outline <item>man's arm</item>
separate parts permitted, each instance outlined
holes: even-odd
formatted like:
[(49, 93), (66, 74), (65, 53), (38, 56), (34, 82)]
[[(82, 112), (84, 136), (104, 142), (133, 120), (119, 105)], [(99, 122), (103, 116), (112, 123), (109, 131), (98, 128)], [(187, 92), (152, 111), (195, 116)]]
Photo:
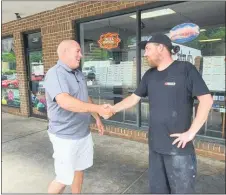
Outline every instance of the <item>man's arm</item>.
[(125, 110), (132, 107), (138, 103), (140, 100), (142, 98), (134, 94), (133, 94), (129, 96), (120, 102), (116, 104), (113, 106), (112, 107), (113, 110), (116, 114), (116, 112), (120, 112), (121, 110)]
[[(104, 105), (110, 107), (113, 113), (120, 112), (121, 110), (125, 110), (132, 107), (138, 103), (140, 101), (141, 97), (146, 97), (148, 91), (147, 84), (146, 80), (149, 74), (149, 71), (147, 71), (144, 75), (138, 87), (133, 94), (129, 96), (120, 102), (114, 105), (115, 106), (108, 105)], [(109, 115), (108, 119), (110, 117)]]
[(192, 96), (193, 97), (197, 97), (199, 101), (199, 103), (196, 116), (192, 123), (192, 124), (189, 129), (185, 133), (179, 134), (173, 134), (169, 136), (174, 137), (178, 137), (174, 140), (173, 145), (179, 142), (177, 147), (179, 148), (180, 147), (184, 148), (187, 142), (192, 141), (196, 134), (203, 125), (207, 119), (208, 115), (213, 103), (213, 100), (208, 88), (201, 76), (197, 70), (192, 64), (188, 63), (187, 66), (189, 69), (187, 80), (187, 87), (188, 91)]
[(199, 101), (197, 112), (195, 119), (194, 119), (192, 124), (189, 130), (191, 134), (193, 134), (195, 135), (200, 129), (206, 121), (208, 117), (209, 112), (212, 106), (213, 102), (212, 96), (210, 94), (206, 94), (206, 95), (199, 96), (197, 97)]
[(187, 142), (188, 142), (194, 139), (195, 136), (200, 129), (206, 121), (208, 117), (208, 115), (213, 103), (213, 100), (210, 94), (205, 94), (207, 95), (197, 96), (199, 103), (196, 116), (192, 123), (191, 128), (190, 126), (189, 130), (184, 133), (180, 134), (171, 134), (170, 137), (177, 137), (172, 144), (174, 145), (174, 144), (178, 143), (178, 148), (182, 146), (182, 148), (184, 148)]
[(58, 105), (62, 108), (69, 111), (74, 112), (80, 112), (87, 113), (85, 112), (95, 113), (95, 112), (102, 116), (108, 115), (112, 114), (111, 113), (110, 109), (106, 109), (103, 105), (98, 105), (84, 102), (77, 99), (73, 97), (66, 93), (59, 93), (55, 98)]
[[(93, 112), (91, 113), (94, 118), (95, 118), (97, 127), (100, 135), (103, 135), (105, 130), (104, 127), (104, 126), (99, 115), (97, 114), (99, 113)], [(93, 104), (93, 102), (91, 98), (89, 96), (88, 101), (89, 103)], [(114, 114), (112, 113), (110, 113), (107, 117), (111, 116), (112, 115)], [(103, 117), (106, 118), (106, 116)]]
[[(93, 112), (91, 113), (93, 117), (97, 120), (100, 120), (100, 117), (97, 112)], [(93, 104), (93, 102), (91, 98), (89, 96), (88, 98), (88, 102), (91, 104)]]

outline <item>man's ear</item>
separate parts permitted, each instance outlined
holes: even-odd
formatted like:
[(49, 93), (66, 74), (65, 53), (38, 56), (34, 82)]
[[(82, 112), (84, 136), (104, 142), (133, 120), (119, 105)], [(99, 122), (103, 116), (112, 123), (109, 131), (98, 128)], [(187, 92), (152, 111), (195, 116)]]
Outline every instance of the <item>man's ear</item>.
[(160, 44), (158, 46), (158, 51), (161, 52), (164, 50), (164, 45)]

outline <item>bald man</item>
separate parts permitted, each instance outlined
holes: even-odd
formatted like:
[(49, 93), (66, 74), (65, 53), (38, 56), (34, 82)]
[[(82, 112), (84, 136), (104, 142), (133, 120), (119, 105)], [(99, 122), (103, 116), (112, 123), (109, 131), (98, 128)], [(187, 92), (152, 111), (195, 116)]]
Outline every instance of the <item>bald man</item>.
[(104, 127), (99, 116), (107, 117), (105, 116), (113, 114), (109, 108), (105, 105), (94, 105), (90, 97), (89, 98), (85, 79), (82, 73), (78, 68), (80, 63), (80, 59), (82, 58), (81, 49), (78, 43), (72, 40), (63, 40), (58, 47), (57, 52), (59, 59), (56, 65), (49, 69), (45, 78), (45, 87), (47, 106), (47, 111), (49, 122), (48, 134), (53, 146), (54, 154), (53, 154), (56, 177), (49, 186), (48, 193), (62, 193), (66, 186), (66, 185), (70, 185), (73, 193), (81, 193), (83, 178), (83, 171), (93, 165), (93, 142), (89, 127), (91, 115), (90, 112), (96, 120), (96, 124), (99, 130), (100, 134), (103, 134)]

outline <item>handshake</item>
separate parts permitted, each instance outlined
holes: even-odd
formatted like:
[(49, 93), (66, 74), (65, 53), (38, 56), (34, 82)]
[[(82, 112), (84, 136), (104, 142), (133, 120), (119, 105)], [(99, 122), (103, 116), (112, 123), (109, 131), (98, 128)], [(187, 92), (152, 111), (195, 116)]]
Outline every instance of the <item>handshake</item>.
[(104, 119), (108, 119), (116, 113), (116, 111), (114, 107), (115, 106), (113, 106), (109, 104), (104, 104), (99, 106), (98, 114), (104, 118)]

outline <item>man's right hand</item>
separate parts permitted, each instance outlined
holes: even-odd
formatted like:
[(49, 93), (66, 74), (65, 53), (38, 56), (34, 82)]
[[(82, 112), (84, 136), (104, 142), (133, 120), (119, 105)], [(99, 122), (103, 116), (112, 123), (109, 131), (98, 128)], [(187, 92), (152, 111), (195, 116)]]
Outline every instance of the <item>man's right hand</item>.
[(100, 105), (100, 107), (98, 111), (98, 114), (104, 118), (104, 119), (108, 119), (109, 118), (113, 115), (115, 114), (114, 110), (113, 110), (111, 105), (109, 104), (102, 104), (104, 105)]
[[(116, 104), (113, 106), (109, 104), (100, 105), (99, 104), (100, 108), (98, 111), (99, 115), (103, 117), (104, 119), (108, 119), (109, 118), (114, 114), (123, 110), (130, 108), (135, 105), (140, 101), (141, 97), (138, 96), (134, 94), (133, 94), (129, 96), (120, 102)], [(102, 110), (105, 109), (107, 110)]]

